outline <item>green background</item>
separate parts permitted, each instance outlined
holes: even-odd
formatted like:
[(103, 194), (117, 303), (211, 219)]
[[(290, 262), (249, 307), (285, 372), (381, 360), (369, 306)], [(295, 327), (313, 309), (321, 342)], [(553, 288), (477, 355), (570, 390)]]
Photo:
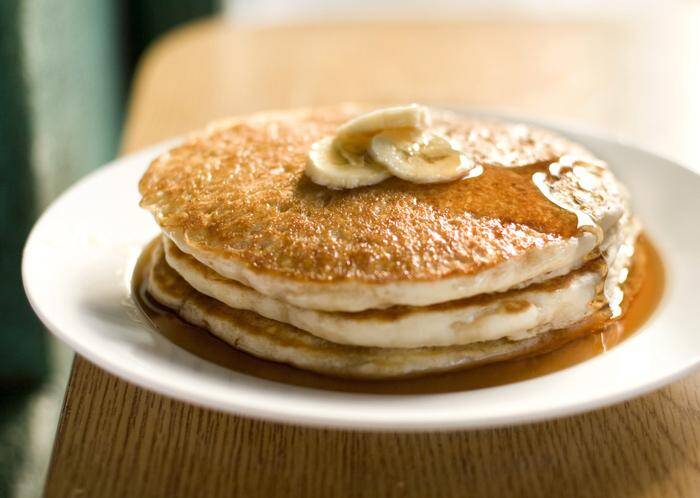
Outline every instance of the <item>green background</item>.
[(117, 152), (124, 107), (132, 74), (144, 49), (164, 32), (188, 20), (214, 13), (219, 9), (219, 0), (0, 0), (0, 273), (0, 315), (3, 325), (0, 334), (0, 497), (40, 496), (72, 355), (67, 349), (50, 338), (30, 309), (22, 290), (20, 273), (21, 251), (36, 215), (55, 197), (78, 178), (114, 157)]

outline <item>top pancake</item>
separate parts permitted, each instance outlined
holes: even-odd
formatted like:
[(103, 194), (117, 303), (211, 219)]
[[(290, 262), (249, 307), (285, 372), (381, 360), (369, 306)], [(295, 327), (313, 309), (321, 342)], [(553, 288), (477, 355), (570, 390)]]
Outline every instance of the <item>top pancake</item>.
[[(352, 284), (372, 287), (400, 283), (428, 283), (456, 277), (476, 277), (511, 261), (528, 262), (534, 253), (554, 255), (573, 241), (589, 241), (569, 248), (571, 256), (558, 267), (539, 265), (535, 272), (563, 271), (596, 245), (577, 228), (577, 216), (548, 200), (532, 182), (532, 175), (566, 154), (591, 157), (583, 148), (548, 131), (517, 125), (468, 119), (450, 114), (441, 114), (436, 121), (448, 136), (457, 141), (473, 160), (484, 167), (484, 173), (476, 178), (440, 184), (415, 184), (394, 178), (370, 187), (336, 191), (312, 183), (303, 173), (310, 144), (333, 133), (339, 124), (367, 109), (348, 105), (332, 108), (257, 114), (221, 123), (154, 160), (141, 181), (142, 205), (151, 211), (165, 232), (184, 250), (223, 274), (271, 295), (289, 293), (290, 287), (271, 288), (270, 282), (307, 284), (323, 289)], [(612, 175), (604, 168), (593, 168), (588, 172), (595, 178), (594, 187), (563, 178), (550, 180), (552, 189), (564, 196), (564, 204), (575, 204), (609, 229), (620, 219), (626, 202)], [(426, 304), (394, 297), (349, 307), (336, 304), (309, 307), (353, 310), (397, 304)], [(508, 286), (537, 277), (532, 270), (508, 281)], [(479, 292), (496, 290), (487, 287)]]

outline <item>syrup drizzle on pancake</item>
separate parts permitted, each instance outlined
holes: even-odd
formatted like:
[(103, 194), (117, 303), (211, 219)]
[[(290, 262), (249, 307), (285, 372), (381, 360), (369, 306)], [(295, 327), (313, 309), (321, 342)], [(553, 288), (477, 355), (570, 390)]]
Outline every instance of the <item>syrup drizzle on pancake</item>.
[[(570, 196), (564, 197), (551, 190), (549, 179), (558, 179), (567, 174), (580, 190), (594, 193), (596, 189), (600, 187), (600, 179), (591, 172), (590, 167), (594, 171), (607, 168), (606, 164), (601, 161), (589, 158), (580, 158), (569, 155), (564, 155), (557, 161), (550, 164), (546, 171), (535, 172), (532, 176), (532, 181), (546, 198), (561, 208), (574, 214), (577, 219), (577, 227), (579, 231), (592, 233), (596, 238), (598, 246), (604, 239), (604, 230), (581, 206), (576, 196)], [(603, 256), (608, 268), (604, 286), (604, 294), (611, 313), (611, 318), (618, 318), (622, 313), (621, 304), (624, 298), (622, 286), (628, 275), (628, 267), (634, 252), (634, 246), (639, 231), (639, 227), (635, 220), (631, 219), (628, 208), (623, 214), (619, 223), (619, 240), (613, 243), (603, 251)]]

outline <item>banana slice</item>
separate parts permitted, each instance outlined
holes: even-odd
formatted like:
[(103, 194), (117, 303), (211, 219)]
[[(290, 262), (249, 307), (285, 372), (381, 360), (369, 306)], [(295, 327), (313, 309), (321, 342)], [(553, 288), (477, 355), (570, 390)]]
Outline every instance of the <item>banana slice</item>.
[(361, 115), (340, 126), (336, 134), (336, 143), (340, 149), (353, 154), (360, 154), (366, 151), (373, 136), (383, 130), (398, 128), (417, 128), (424, 129), (430, 126), (431, 122), (430, 112), (427, 107), (414, 104), (399, 106), (380, 109)]
[(313, 144), (310, 150), (305, 172), (315, 183), (326, 186), (332, 189), (348, 189), (376, 184), (390, 177), (390, 173), (381, 166), (363, 154), (351, 155), (346, 152), (342, 155), (336, 146), (332, 137), (327, 137)]
[(375, 135), (371, 140), (369, 152), (373, 159), (384, 166), (394, 175), (405, 180), (417, 183), (434, 183), (452, 181), (460, 178), (478, 176), (484, 169), (476, 165), (464, 154), (455, 148), (447, 138), (433, 132), (424, 131), (413, 129), (394, 129), (384, 131)]

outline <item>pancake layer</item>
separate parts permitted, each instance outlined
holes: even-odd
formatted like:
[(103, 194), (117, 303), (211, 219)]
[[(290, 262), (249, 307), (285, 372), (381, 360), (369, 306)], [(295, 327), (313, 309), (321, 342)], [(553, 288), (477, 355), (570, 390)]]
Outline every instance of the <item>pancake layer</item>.
[[(161, 245), (152, 245), (151, 267), (148, 273), (147, 290), (158, 302), (174, 311), (185, 321), (201, 327), (236, 348), (261, 358), (284, 363), (320, 373), (344, 377), (377, 379), (406, 377), (470, 367), (539, 354), (555, 349), (572, 340), (598, 330), (608, 322), (609, 310), (604, 306), (580, 323), (564, 329), (546, 332), (517, 342), (503, 339), (459, 346), (416, 348), (379, 348), (342, 345), (318, 338), (295, 327), (262, 317), (256, 313), (232, 308), (195, 290), (167, 264)], [(623, 304), (625, 308), (641, 284), (640, 272), (636, 270), (643, 255), (637, 253), (631, 277), (623, 284), (627, 298)]]
[(164, 231), (180, 248), (224, 277), (237, 281), (267, 296), (301, 308), (351, 312), (402, 305), (423, 306), (509, 289), (565, 274), (597, 255), (595, 249), (607, 242), (579, 229), (577, 216), (547, 199), (532, 181), (533, 174), (545, 170), (564, 155), (592, 158), (590, 162), (579, 166), (578, 173), (547, 180), (553, 196), (585, 213), (607, 234), (613, 231), (628, 210), (626, 196), (607, 168), (598, 167), (588, 151), (550, 132), (518, 125), (470, 120), (447, 114), (436, 117), (437, 126), (485, 169), (478, 178), (441, 184), (417, 185), (394, 178), (368, 188), (336, 192), (312, 183), (303, 174), (309, 146), (322, 137), (332, 135), (339, 124), (361, 111), (357, 106), (260, 114), (219, 124), (155, 160), (140, 183), (142, 205), (151, 211)]
[(521, 340), (547, 331), (566, 327), (581, 320), (603, 306), (603, 301), (596, 298), (602, 290), (606, 267), (601, 257), (589, 262), (581, 268), (559, 277), (521, 289), (501, 293), (482, 295), (425, 307), (398, 306), (382, 310), (371, 310), (353, 313), (341, 312), (327, 312), (300, 308), (264, 295), (233, 280), (224, 278), (189, 255), (182, 252), (168, 239), (164, 238), (163, 242), (166, 261), (186, 282), (199, 292), (215, 299), (232, 308), (253, 311), (264, 317), (292, 325), (322, 339), (341, 344), (397, 348), (457, 345), (503, 338)]

